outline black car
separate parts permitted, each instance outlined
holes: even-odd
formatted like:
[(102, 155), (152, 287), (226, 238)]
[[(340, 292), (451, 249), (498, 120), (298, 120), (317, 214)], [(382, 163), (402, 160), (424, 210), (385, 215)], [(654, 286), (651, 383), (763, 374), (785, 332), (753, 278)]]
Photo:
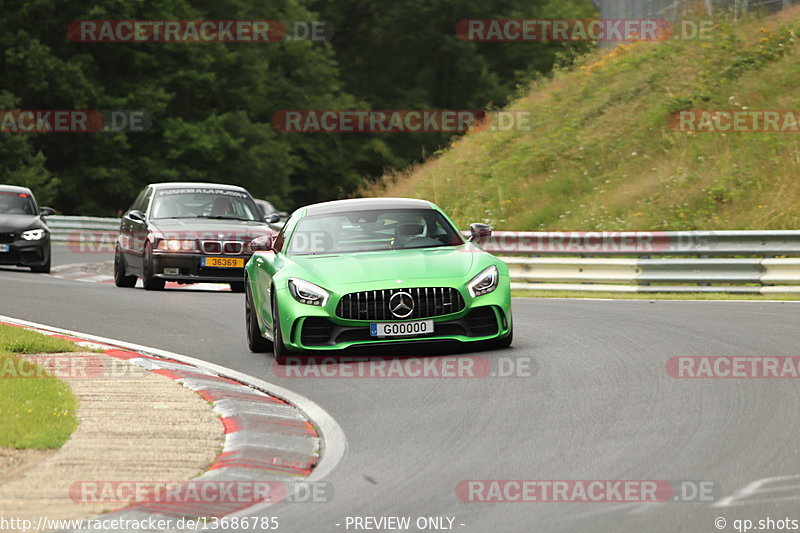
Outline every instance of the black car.
[(51, 260), (50, 231), (43, 217), (54, 213), (54, 209), (47, 207), (39, 208), (32, 192), (29, 188), (7, 185), (0, 185), (0, 265), (28, 266), (33, 272), (44, 273), (50, 273)]
[(288, 213), (284, 211), (279, 211), (268, 201), (259, 199), (255, 199), (256, 204), (259, 208), (265, 219), (270, 225), (272, 229), (279, 231), (283, 226), (288, 218)]
[(240, 292), (244, 291), (244, 265), (252, 254), (249, 243), (253, 238), (273, 233), (248, 191), (240, 187), (207, 183), (158, 183), (147, 185), (123, 217), (115, 249), (114, 279), (117, 287), (134, 287), (137, 277), (142, 279), (144, 288), (148, 290), (162, 290), (167, 280), (181, 283), (210, 282), (229, 283), (233, 291)]

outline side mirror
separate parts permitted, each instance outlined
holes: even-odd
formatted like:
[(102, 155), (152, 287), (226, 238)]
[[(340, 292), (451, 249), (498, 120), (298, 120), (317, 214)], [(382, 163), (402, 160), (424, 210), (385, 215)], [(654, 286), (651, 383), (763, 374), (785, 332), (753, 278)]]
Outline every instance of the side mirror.
[(55, 214), (55, 210), (53, 208), (49, 207), (41, 207), (39, 211), (41, 216), (46, 216), (53, 215)]
[(137, 210), (131, 210), (127, 215), (129, 219), (140, 222), (144, 222), (145, 221), (145, 217), (143, 213), (141, 211)]
[(265, 235), (254, 238), (250, 242), (249, 247), (252, 252), (263, 251), (268, 251), (272, 250), (273, 242), (273, 237), (269, 235)]
[(276, 212), (272, 212), (274, 213), (271, 213), (265, 217), (265, 221), (270, 224), (272, 224), (276, 223), (280, 221), (280, 215)]
[(469, 241), (478, 240), (492, 236), (492, 229), (489, 225), (481, 223), (472, 223), (470, 226), (470, 231), (471, 235)]

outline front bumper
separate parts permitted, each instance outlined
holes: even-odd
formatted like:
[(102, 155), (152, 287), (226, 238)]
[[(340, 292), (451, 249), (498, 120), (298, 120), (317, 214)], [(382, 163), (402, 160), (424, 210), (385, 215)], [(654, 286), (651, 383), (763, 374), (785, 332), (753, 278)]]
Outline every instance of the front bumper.
[(8, 251), (0, 251), (0, 265), (9, 265), (30, 267), (31, 266), (40, 266), (46, 263), (50, 256), (50, 238), (48, 234), (46, 237), (35, 241), (31, 241), (22, 239), (16, 239), (6, 243), (6, 239), (0, 239), (0, 250), (8, 246)]
[[(242, 259), (245, 265), (249, 259), (251, 255), (219, 255), (215, 256), (201, 254), (161, 253), (153, 251), (153, 273), (154, 277), (172, 281), (191, 283), (202, 282), (244, 282), (244, 268), (234, 267), (205, 267), (201, 265), (201, 257), (221, 257), (227, 259)], [(164, 269), (177, 269), (176, 273), (166, 273)]]
[(424, 319), (434, 321), (434, 330), (432, 334), (389, 337), (374, 337), (370, 335), (370, 324), (376, 322), (393, 322), (393, 320), (347, 320), (335, 315), (335, 302), (330, 303), (324, 308), (297, 303), (286, 290), (279, 297), (281, 327), (286, 347), (290, 350), (336, 351), (355, 346), (370, 346), (447, 341), (466, 343), (482, 342), (506, 337), (511, 333), (512, 325), (510, 290), (500, 286), (495, 292), (472, 299), (464, 290), (465, 307), (460, 312)]

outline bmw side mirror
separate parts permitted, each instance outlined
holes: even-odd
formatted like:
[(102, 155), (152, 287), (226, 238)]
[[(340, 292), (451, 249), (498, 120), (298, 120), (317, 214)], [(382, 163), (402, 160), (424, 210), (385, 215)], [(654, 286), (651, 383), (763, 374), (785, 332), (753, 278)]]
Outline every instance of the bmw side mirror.
[(492, 229), (489, 225), (481, 223), (472, 223), (470, 226), (470, 231), (471, 235), (469, 241), (478, 240), (492, 236)]
[(273, 242), (272, 236), (268, 235), (264, 235), (255, 238), (250, 241), (249, 247), (252, 252), (263, 251), (268, 251), (272, 250)]
[(144, 222), (145, 221), (145, 217), (143, 213), (141, 211), (137, 210), (133, 210), (129, 212), (127, 216), (132, 220), (140, 222)]
[(277, 213), (273, 212), (265, 217), (265, 221), (270, 224), (272, 224), (276, 223), (280, 221), (280, 215)]
[(41, 216), (46, 216), (53, 215), (55, 214), (55, 210), (53, 208), (49, 207), (41, 207), (39, 211)]

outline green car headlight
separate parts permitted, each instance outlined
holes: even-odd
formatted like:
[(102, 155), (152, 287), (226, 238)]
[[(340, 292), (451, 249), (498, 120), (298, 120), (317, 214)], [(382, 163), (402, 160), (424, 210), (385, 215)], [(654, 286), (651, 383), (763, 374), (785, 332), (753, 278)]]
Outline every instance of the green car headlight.
[(319, 306), (324, 306), (327, 302), (329, 295), (327, 291), (316, 285), (307, 281), (297, 278), (291, 278), (288, 282), (289, 289), (291, 294), (296, 301), (305, 304)]
[(479, 296), (492, 292), (497, 288), (499, 280), (498, 268), (493, 265), (482, 271), (471, 280), (467, 285), (468, 290), (473, 298)]
[(27, 240), (39, 240), (43, 238), (46, 233), (44, 229), (34, 229), (25, 231), (21, 235), (22, 239)]

